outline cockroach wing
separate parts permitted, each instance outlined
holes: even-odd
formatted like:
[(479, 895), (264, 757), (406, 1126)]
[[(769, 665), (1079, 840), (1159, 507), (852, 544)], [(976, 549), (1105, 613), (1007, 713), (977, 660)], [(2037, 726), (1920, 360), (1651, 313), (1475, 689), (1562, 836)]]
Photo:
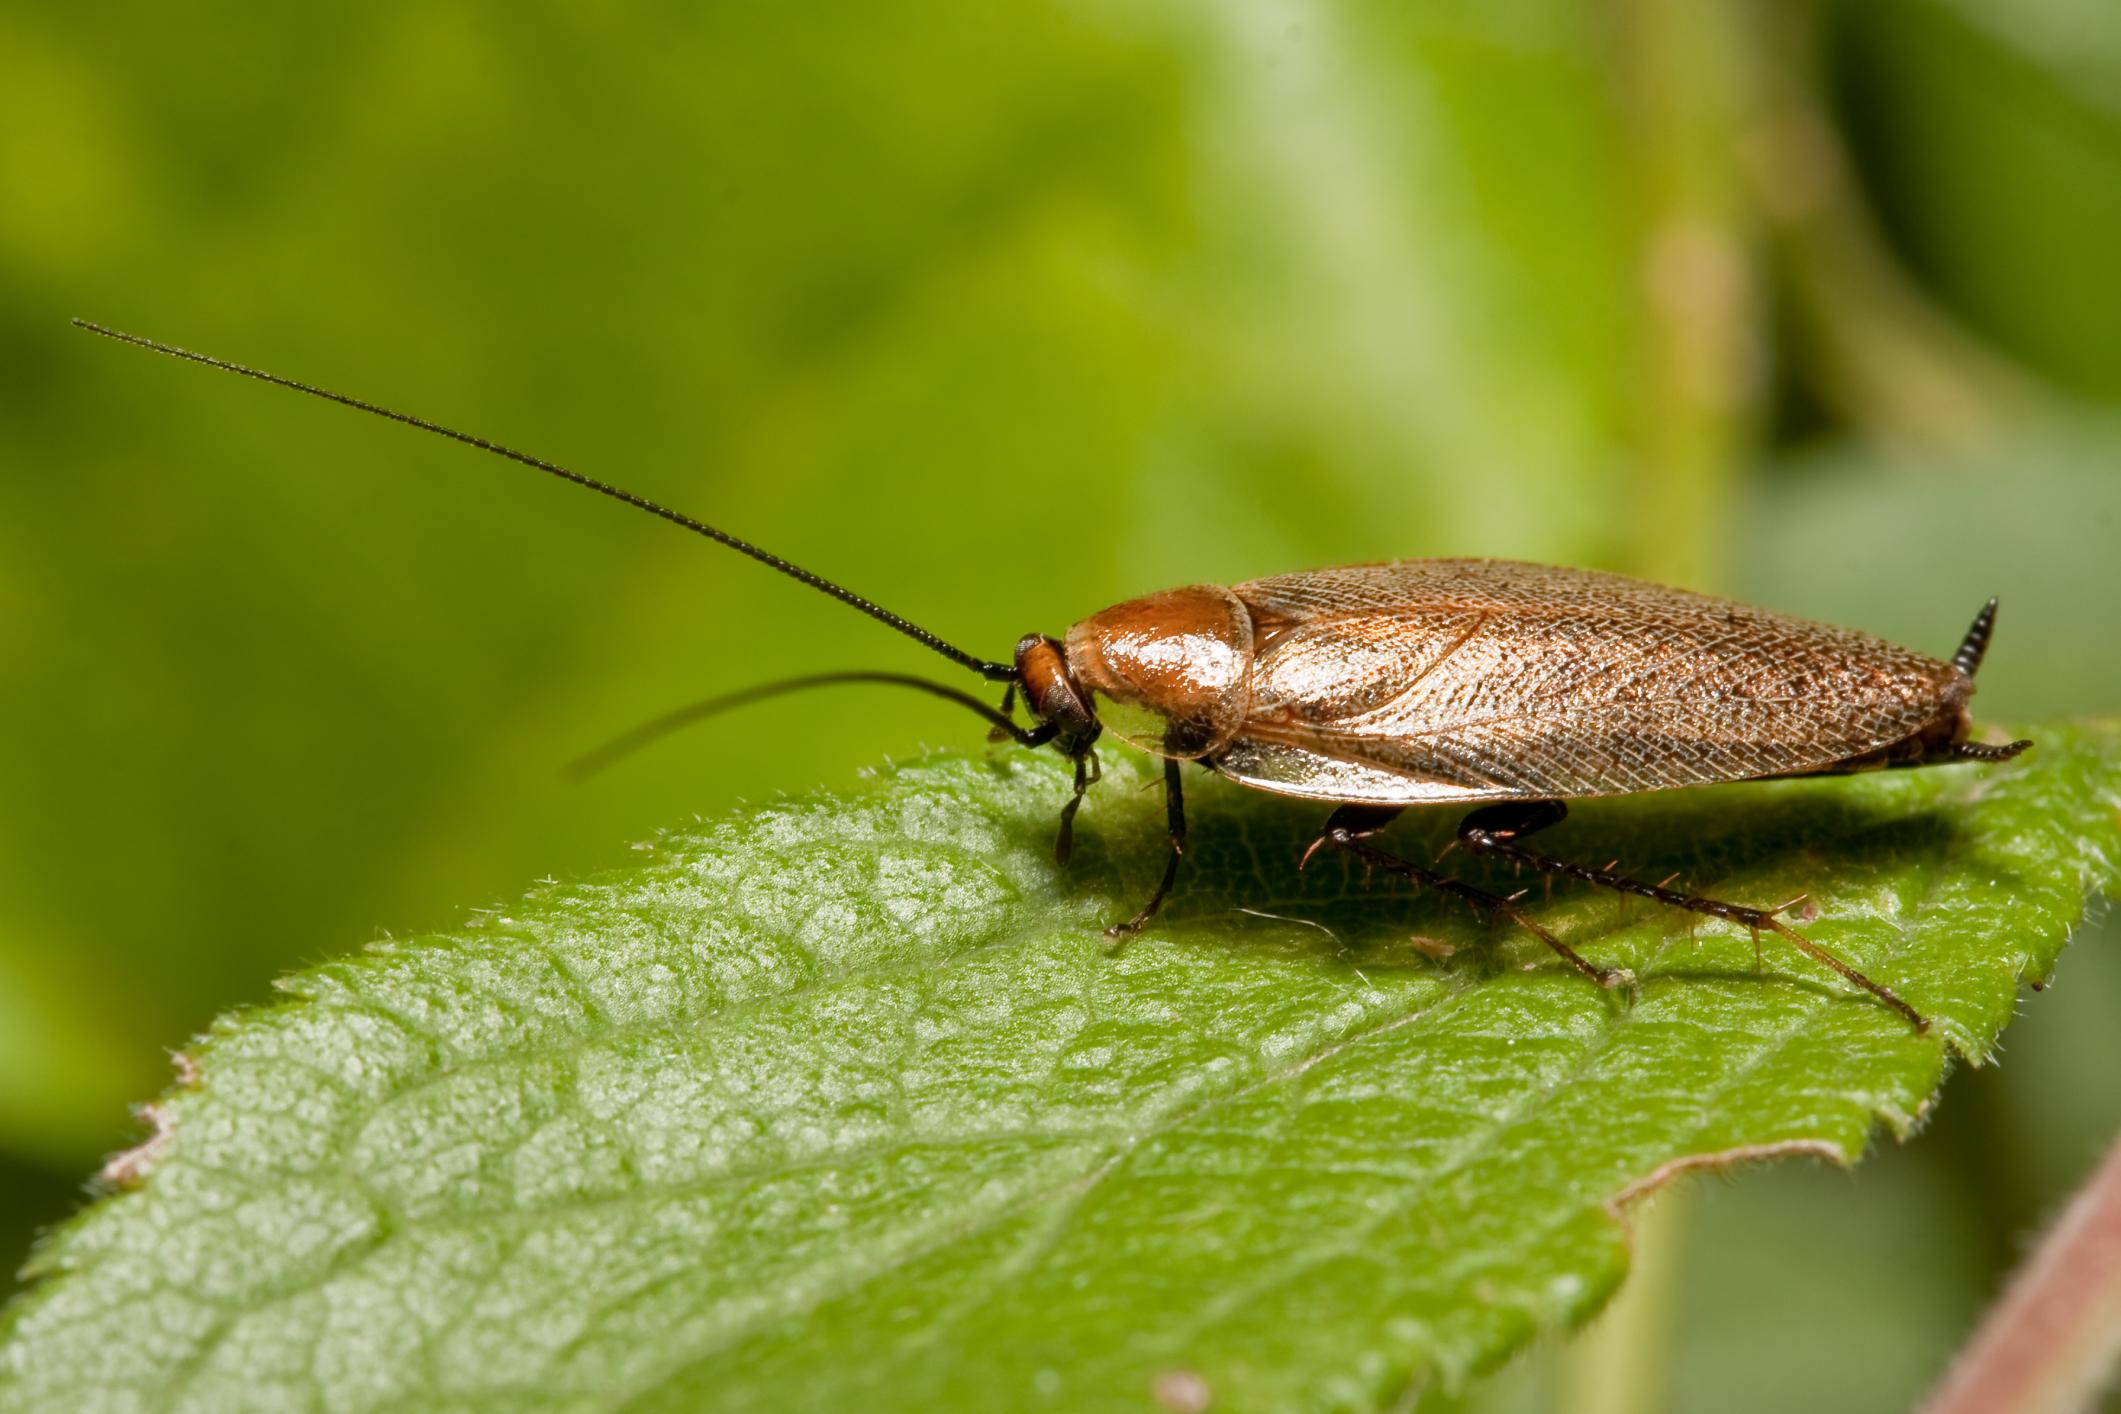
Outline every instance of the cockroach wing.
[(1278, 576), (1234, 587), (1254, 619), (1252, 698), (1246, 723), (1208, 763), (1241, 783), (1280, 793), (1332, 801), (1389, 804), (1606, 795), (1828, 770), (1934, 732), (1962, 732), (1970, 679), (1948, 664), (1859, 633), (1616, 575), (1500, 561), (1415, 560)]

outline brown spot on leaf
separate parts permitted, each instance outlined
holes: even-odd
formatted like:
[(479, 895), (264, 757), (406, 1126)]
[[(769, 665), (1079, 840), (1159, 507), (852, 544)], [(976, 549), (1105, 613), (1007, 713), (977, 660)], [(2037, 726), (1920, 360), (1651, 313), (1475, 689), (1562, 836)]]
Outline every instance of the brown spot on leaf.
[(140, 1143), (111, 1157), (100, 1170), (99, 1177), (106, 1184), (116, 1188), (136, 1188), (172, 1141), (172, 1130), (167, 1116), (160, 1106), (151, 1103), (138, 1106), (136, 1116), (151, 1127), (151, 1134)]

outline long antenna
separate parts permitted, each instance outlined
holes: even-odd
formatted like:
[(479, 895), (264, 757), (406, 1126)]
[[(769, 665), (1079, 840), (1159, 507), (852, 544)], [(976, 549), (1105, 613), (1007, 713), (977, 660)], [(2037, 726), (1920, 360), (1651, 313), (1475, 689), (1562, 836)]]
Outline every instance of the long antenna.
[(836, 583), (717, 528), (615, 486), (479, 436), (369, 402), (275, 374), (111, 328), (75, 317), (74, 326), (102, 337), (316, 397), (447, 438), (549, 474), (651, 514), (732, 549), (864, 613), (990, 681), (1013, 681), (1016, 673), (1010, 664), (985, 660), (952, 645), (935, 634)]
[(1008, 714), (950, 685), (908, 674), (864, 671), (841, 671), (798, 676), (764, 683), (690, 703), (641, 724), (583, 754), (567, 766), (567, 774), (578, 780), (587, 778), (646, 747), (690, 725), (757, 702), (812, 689), (850, 684), (880, 684), (909, 688), (955, 703), (984, 718), (993, 729), (995, 740), (1012, 739), (1022, 746), (1040, 746), (1056, 733), (1050, 723), (1027, 729), (1017, 724)]

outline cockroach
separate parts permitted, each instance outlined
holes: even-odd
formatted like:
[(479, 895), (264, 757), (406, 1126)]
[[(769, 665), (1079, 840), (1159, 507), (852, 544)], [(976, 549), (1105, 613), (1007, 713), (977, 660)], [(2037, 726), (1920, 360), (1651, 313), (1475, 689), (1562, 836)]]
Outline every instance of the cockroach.
[(1718, 783), (2012, 759), (2032, 743), (1972, 743), (1967, 705), (1995, 622), (1996, 600), (1983, 606), (1949, 662), (1931, 658), (1868, 635), (1610, 573), (1485, 559), (1421, 559), (1357, 565), (1152, 593), (1091, 614), (1059, 637), (1027, 633), (1007, 661), (983, 659), (830, 580), (708, 524), (596, 479), (473, 434), (264, 371), (76, 319), (78, 327), (108, 338), (313, 396), (469, 445), (609, 497), (741, 553), (892, 628), (1003, 691), (999, 707), (947, 683), (900, 673), (833, 672), (786, 680), (686, 708), (622, 738), (595, 759), (608, 759), (688, 720), (747, 701), (829, 683), (872, 682), (912, 688), (969, 708), (989, 723), (993, 739), (1055, 749), (1073, 765), (1073, 793), (1061, 810), (1055, 856), (1067, 862), (1075, 817), (1097, 773), (1096, 745), (1106, 733), (1161, 760), (1167, 824), (1163, 872), (1141, 908), (1105, 931), (1115, 940), (1137, 933), (1159, 912), (1176, 879), (1186, 842), (1181, 766), (1189, 761), (1247, 787), (1334, 807), (1298, 866), (1326, 847), (1464, 902), (1524, 929), (1601, 988), (1632, 983), (1628, 971), (1592, 963), (1538, 922), (1517, 902), (1386, 851), (1373, 841), (1381, 829), (1410, 806), (1471, 805), (1455, 833), (1458, 847), (1690, 912), (1772, 932), (1926, 1031), (1929, 1022), (1895, 992), (1795, 931), (1779, 916), (1805, 900), (1756, 909), (1544, 854), (1524, 841), (1565, 818), (1568, 801)]

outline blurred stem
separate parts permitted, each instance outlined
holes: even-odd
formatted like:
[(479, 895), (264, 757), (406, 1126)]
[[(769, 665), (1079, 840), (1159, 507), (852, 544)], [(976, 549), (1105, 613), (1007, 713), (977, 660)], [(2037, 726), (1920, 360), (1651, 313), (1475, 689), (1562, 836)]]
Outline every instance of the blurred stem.
[(1565, 1349), (1556, 1407), (1566, 1414), (1647, 1414), (1663, 1405), (1678, 1275), (1682, 1269), (1683, 1235), (1692, 1203), (1691, 1190), (1682, 1178), (1633, 1214), (1629, 1274), (1616, 1297), (1589, 1328)]
[(1983, 1414), (1996, 1409), (2024, 1414), (2064, 1414), (2092, 1407), (2102, 1388), (2110, 1388), (2121, 1356), (2121, 1135), (1953, 1363), (1943, 1383), (1925, 1407), (1925, 1414)]
[[(1634, 455), (1623, 550), (1626, 568), (1655, 580), (1715, 589), (1738, 468), (1758, 430), (1760, 323), (1751, 214), (1744, 177), (1733, 158), (1753, 91), (1739, 15), (1730, 0), (1607, 0), (1607, 20), (1616, 76), (1614, 95), (1632, 165), (1641, 338), (1631, 443)], [(1661, 1403), (1686, 1200), (1674, 1190), (1636, 1216), (1630, 1274), (1610, 1307), (1566, 1351), (1557, 1406), (1574, 1414), (1651, 1414)]]
[(1752, 88), (1737, 13), (1728, 0), (1608, 0), (1618, 103), (1634, 186), (1642, 337), (1634, 425), (1635, 475), (1625, 518), (1627, 567), (1648, 577), (1699, 587), (1715, 587), (1720, 537), (1727, 522), (1735, 472), (1758, 422), (1759, 306), (1753, 269), (1752, 221), (1744, 178), (1733, 158)]
[(1746, 143), (1750, 175), (1766, 220), (1777, 272), (1789, 296), (1801, 376), (1829, 408), (1874, 436), (1923, 446), (1956, 445), (1982, 436), (2000, 419), (2038, 396), (2035, 383), (1965, 330), (1926, 295), (1895, 258), (1854, 178), (1848, 152), (1825, 101), (1818, 0), (1765, 0), (1755, 6), (1762, 55), (1762, 112)]

